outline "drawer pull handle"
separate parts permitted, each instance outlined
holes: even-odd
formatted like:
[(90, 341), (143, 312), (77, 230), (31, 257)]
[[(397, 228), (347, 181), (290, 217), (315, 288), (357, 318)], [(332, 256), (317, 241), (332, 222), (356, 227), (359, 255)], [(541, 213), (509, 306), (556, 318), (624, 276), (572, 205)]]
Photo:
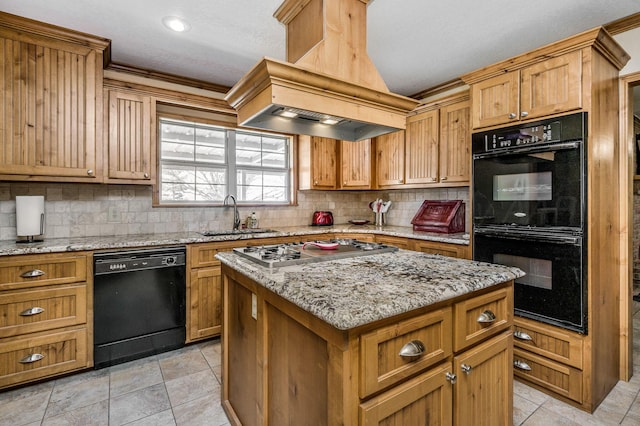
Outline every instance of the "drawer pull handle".
[(425, 354), (425, 346), (421, 341), (417, 340), (413, 340), (403, 346), (399, 352), (399, 356), (404, 357), (416, 357)]
[(527, 333), (522, 331), (517, 330), (513, 333), (515, 338), (522, 340), (529, 341), (533, 341), (532, 337)]
[(514, 363), (514, 367), (525, 371), (531, 371), (532, 369), (526, 362), (518, 360), (515, 360)]
[(508, 116), (509, 119), (514, 119), (518, 116), (516, 114), (512, 112), (513, 113), (509, 113)]
[(25, 364), (36, 362), (44, 358), (44, 355), (39, 353), (34, 353), (36, 354), (31, 354), (19, 360), (20, 363)]
[(496, 318), (495, 314), (491, 311), (489, 310), (485, 310), (487, 311), (482, 312), (477, 319), (478, 324), (479, 323), (491, 323), (495, 322)]
[(461, 370), (466, 374), (468, 375), (472, 372), (473, 368), (472, 366), (466, 364), (462, 364), (461, 366)]
[(45, 272), (41, 270), (37, 269), (32, 269), (34, 270), (27, 271), (21, 274), (20, 277), (25, 278), (32, 278), (39, 277), (45, 275)]
[(452, 385), (456, 383), (457, 379), (457, 377), (454, 373), (448, 372), (445, 375), (446, 380), (450, 382)]
[(31, 316), (43, 313), (45, 310), (44, 308), (38, 307), (33, 307), (23, 311), (18, 315), (23, 316)]

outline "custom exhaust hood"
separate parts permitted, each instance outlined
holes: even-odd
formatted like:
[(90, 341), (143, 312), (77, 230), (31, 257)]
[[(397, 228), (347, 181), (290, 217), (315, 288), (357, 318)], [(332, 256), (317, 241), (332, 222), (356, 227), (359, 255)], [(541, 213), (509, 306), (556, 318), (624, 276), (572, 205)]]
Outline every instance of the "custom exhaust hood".
[(353, 141), (365, 139), (405, 128), (406, 115), (418, 105), (418, 100), (391, 93), (368, 56), (366, 49), (366, 7), (369, 0), (285, 0), (273, 16), (286, 26), (287, 62), (264, 58), (249, 71), (224, 97), (237, 112), (239, 125), (248, 127), (281, 132), (325, 137)]

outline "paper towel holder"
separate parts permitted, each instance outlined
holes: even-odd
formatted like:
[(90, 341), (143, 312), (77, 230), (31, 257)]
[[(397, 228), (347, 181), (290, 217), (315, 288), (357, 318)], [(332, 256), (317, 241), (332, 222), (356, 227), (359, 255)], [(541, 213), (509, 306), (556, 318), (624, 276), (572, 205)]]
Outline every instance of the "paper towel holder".
[(29, 243), (40, 242), (44, 240), (45, 225), (44, 202), (44, 196), (16, 196), (16, 234), (18, 243)]

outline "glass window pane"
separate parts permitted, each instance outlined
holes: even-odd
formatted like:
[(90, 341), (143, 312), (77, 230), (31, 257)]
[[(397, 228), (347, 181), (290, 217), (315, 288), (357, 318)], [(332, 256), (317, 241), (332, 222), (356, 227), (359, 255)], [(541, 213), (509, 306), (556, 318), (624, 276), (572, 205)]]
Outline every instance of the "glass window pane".
[(286, 150), (286, 146), (285, 139), (280, 138), (276, 138), (262, 137), (262, 147), (264, 152), (279, 153), (284, 154)]
[(286, 196), (285, 187), (273, 187), (265, 186), (263, 189), (263, 200), (268, 201), (279, 201), (284, 202), (288, 201)]
[(287, 180), (285, 172), (264, 172), (263, 178), (265, 186), (273, 186), (286, 187)]
[(287, 160), (285, 154), (281, 154), (271, 153), (267, 154), (265, 153), (262, 164), (264, 167), (281, 168), (287, 168)]
[(236, 149), (240, 150), (256, 151), (261, 152), (261, 143), (262, 137), (259, 135), (257, 135), (238, 132), (236, 134)]
[(236, 149), (236, 164), (243, 166), (249, 166), (262, 167), (262, 156), (260, 152)]
[(238, 170), (237, 173), (237, 181), (236, 181), (238, 185), (262, 185), (262, 177), (263, 171), (256, 171)]
[(162, 182), (166, 182), (179, 183), (183, 182), (186, 183), (195, 183), (195, 169), (193, 166), (185, 165), (163, 165), (162, 168), (161, 175)]
[(162, 190), (161, 193), (162, 200), (167, 201), (193, 201), (195, 198), (195, 186), (190, 184), (182, 183), (168, 183), (162, 182), (161, 185)]

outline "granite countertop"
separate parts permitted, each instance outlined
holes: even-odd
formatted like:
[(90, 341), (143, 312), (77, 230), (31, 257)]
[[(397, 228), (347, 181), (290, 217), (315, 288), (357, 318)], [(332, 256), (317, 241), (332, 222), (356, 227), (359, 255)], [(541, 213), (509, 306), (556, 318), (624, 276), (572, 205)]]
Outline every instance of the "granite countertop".
[(321, 235), (327, 233), (365, 233), (378, 234), (464, 245), (469, 245), (469, 234), (443, 234), (423, 232), (414, 232), (411, 227), (388, 226), (378, 227), (371, 225), (356, 225), (346, 224), (325, 227), (309, 226), (279, 227), (273, 232), (266, 232), (249, 234), (222, 235), (206, 237), (197, 232), (190, 232), (163, 234), (152, 234), (66, 238), (45, 239), (44, 241), (35, 243), (17, 243), (13, 241), (0, 241), (0, 256), (30, 254), (83, 251), (102, 250), (189, 244), (196, 243), (248, 240), (259, 238), (316, 235), (321, 239)]
[(523, 276), (523, 272), (516, 268), (405, 250), (394, 252), (270, 269), (256, 264), (232, 252), (219, 253), (216, 257), (223, 263), (243, 274), (278, 295), (340, 330), (346, 330), (410, 311)]

